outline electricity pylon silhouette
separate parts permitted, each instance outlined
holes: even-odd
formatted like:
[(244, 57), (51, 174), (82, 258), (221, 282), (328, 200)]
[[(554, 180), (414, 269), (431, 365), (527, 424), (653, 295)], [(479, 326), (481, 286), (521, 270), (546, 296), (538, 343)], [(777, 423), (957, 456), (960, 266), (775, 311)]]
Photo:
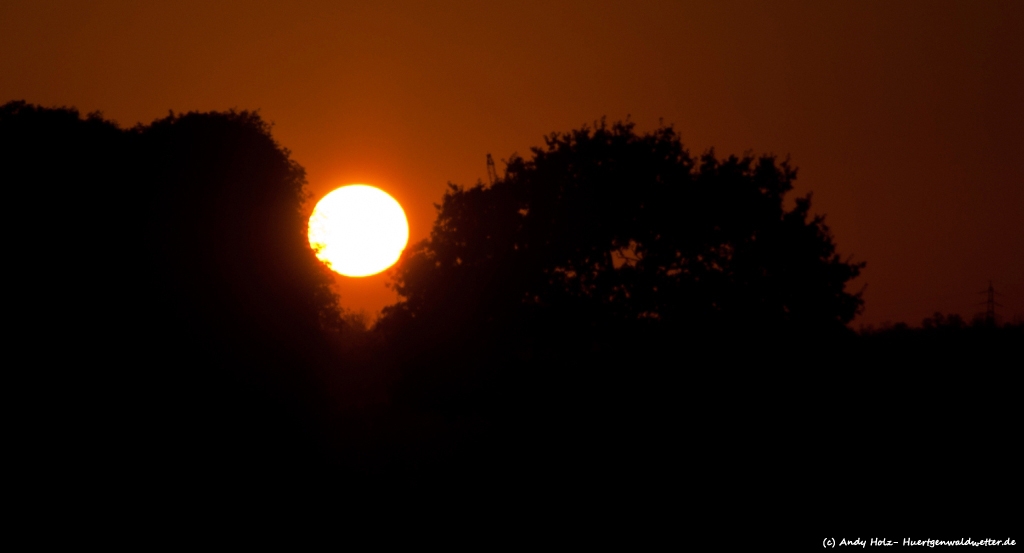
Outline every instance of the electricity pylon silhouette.
[(987, 300), (981, 303), (986, 305), (985, 323), (989, 326), (995, 326), (995, 309), (997, 306), (1001, 307), (1001, 305), (995, 302), (995, 296), (998, 292), (995, 292), (991, 279), (987, 289), (978, 293), (987, 294)]

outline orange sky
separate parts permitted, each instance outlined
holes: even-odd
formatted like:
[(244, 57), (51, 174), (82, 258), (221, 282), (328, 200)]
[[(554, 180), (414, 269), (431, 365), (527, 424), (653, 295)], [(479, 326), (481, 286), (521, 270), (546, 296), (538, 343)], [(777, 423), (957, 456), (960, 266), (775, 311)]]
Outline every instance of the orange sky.
[[(829, 2), (644, 2), (476, 2), (194, 1), (167, 2), (6, 0), (0, 4), (0, 103), (20, 99), (45, 106), (74, 106), (85, 112), (97, 110), (126, 126), (189, 110), (256, 109), (274, 125), (274, 136), (306, 170), (312, 191), (319, 196), (340, 185), (359, 182), (379, 185), (401, 201), (409, 216), (412, 242), (427, 236), (447, 181), (469, 185), (486, 176), (485, 154), (499, 160), (539, 145), (550, 131), (567, 131), (606, 116), (610, 122), (630, 116), (642, 132), (672, 122), (694, 154), (713, 146), (719, 154), (752, 152), (788, 155), (799, 169), (796, 194), (814, 191), (814, 211), (825, 214), (843, 255), (869, 262), (853, 289), (866, 285), (866, 310), (853, 325), (901, 321), (916, 324), (936, 310), (973, 316), (990, 279), (1000, 293), (998, 313), (1007, 319), (1024, 316), (1024, 5), (1017, 1)], [(379, 275), (359, 281), (339, 277), (343, 306), (374, 311), (396, 299)]]

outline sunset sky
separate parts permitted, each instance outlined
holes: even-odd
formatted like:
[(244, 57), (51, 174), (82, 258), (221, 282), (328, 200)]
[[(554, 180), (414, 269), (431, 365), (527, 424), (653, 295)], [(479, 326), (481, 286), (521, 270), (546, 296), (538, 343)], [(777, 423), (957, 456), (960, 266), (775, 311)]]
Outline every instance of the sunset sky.
[[(672, 123), (694, 155), (713, 146), (718, 154), (775, 153), (800, 168), (794, 196), (814, 192), (812, 210), (825, 215), (842, 255), (868, 264), (851, 289), (865, 287), (866, 310), (852, 325), (902, 321), (915, 325), (935, 311), (971, 316), (984, 309), (982, 291), (993, 281), (1002, 319), (1024, 318), (1024, 1), (688, 2), (492, 2), (180, 1), (171, 2), (6, 0), (0, 4), (0, 103), (18, 99), (48, 107), (73, 106), (84, 112), (100, 111), (123, 126), (148, 123), (173, 111), (256, 110), (273, 125), (274, 136), (306, 170), (311, 191), (318, 197), (343, 184), (370, 183), (389, 191), (407, 210), (412, 244), (426, 237), (447, 182), (469, 185), (486, 178), (486, 154), (500, 161), (517, 152), (525, 155), (553, 131), (567, 131), (606, 117), (611, 122), (629, 117), (641, 132)], [(397, 298), (380, 275), (360, 280), (337, 277), (344, 307), (374, 312)]]

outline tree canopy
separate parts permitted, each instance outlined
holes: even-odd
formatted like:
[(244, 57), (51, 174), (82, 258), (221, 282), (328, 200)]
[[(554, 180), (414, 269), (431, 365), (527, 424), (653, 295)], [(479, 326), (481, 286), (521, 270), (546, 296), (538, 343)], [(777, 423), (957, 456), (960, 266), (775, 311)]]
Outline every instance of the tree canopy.
[[(54, 420), (48, 432), (80, 439), (93, 441), (90, 447), (112, 455), (142, 448), (188, 470), (209, 471), (232, 464), (251, 466), (283, 460), (295, 451), (318, 449), (313, 412), (326, 406), (327, 366), (335, 362), (320, 330), (326, 318), (338, 318), (329, 270), (317, 261), (306, 239), (305, 173), (272, 138), (269, 126), (254, 112), (172, 114), (151, 124), (124, 129), (94, 113), (84, 118), (73, 108), (43, 108), (20, 101), (0, 106), (0, 170), (16, 230), (13, 317), (23, 336), (25, 372), (41, 379), (40, 403)], [(201, 450), (210, 462), (186, 467)]]
[(811, 216), (809, 194), (787, 209), (784, 200), (796, 176), (795, 168), (771, 155), (717, 158), (713, 150), (698, 157), (691, 156), (671, 126), (640, 135), (631, 123), (603, 124), (548, 136), (545, 147), (532, 149), (530, 157), (512, 156), (504, 175), (491, 183), (465, 187), (451, 185), (438, 208), (438, 216), (429, 238), (413, 247), (394, 273), (394, 285), (401, 299), (384, 314), (382, 327), (417, 329), (414, 333), (435, 340), (496, 335), (523, 337), (549, 334), (603, 337), (627, 329), (687, 329), (691, 331), (756, 334), (789, 331), (840, 331), (859, 311), (863, 299), (845, 288), (864, 266), (841, 258), (822, 216)]

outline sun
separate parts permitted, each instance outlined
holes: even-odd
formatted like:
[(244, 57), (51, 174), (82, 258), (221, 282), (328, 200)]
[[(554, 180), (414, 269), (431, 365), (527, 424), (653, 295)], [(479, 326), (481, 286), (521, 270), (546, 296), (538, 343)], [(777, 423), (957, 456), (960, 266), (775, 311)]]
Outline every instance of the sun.
[(408, 241), (408, 223), (401, 205), (392, 197), (381, 189), (363, 184), (354, 184), (337, 188), (325, 196), (317, 203), (309, 220), (308, 233), (309, 242), (317, 257), (334, 271), (349, 277), (364, 277), (382, 272), (397, 262)]

